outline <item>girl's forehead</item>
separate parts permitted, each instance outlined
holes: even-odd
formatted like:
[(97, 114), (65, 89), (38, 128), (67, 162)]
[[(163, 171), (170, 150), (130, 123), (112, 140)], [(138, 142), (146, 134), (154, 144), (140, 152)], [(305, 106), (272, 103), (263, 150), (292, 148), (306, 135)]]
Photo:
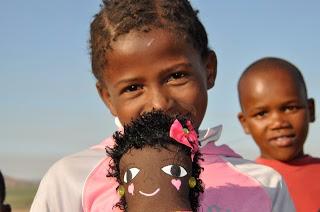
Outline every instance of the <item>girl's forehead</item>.
[(148, 32), (144, 32), (132, 31), (127, 34), (123, 35), (117, 38), (118, 39), (111, 44), (113, 50), (116, 51), (127, 51), (134, 50), (137, 48), (141, 49), (142, 48), (149, 48), (153, 46), (162, 45), (169, 43), (171, 44), (169, 45), (181, 46), (186, 45), (186, 41), (178, 36), (178, 33), (175, 33), (167, 30), (161, 29), (152, 29), (152, 30)]
[[(112, 50), (108, 54), (108, 64), (104, 71), (108, 74), (104, 78), (109, 81), (116, 72), (118, 73), (122, 72), (127, 73), (136, 70), (146, 69), (148, 67), (149, 70), (154, 70), (159, 68), (163, 69), (173, 64), (176, 59), (180, 64), (182, 60), (191, 62), (201, 57), (199, 52), (194, 49), (192, 45), (187, 42), (183, 39), (179, 39), (178, 35), (166, 30), (156, 29), (146, 33), (144, 33), (133, 31), (125, 35), (120, 36), (111, 46)], [(110, 84), (110, 82), (106, 82), (105, 84)]]

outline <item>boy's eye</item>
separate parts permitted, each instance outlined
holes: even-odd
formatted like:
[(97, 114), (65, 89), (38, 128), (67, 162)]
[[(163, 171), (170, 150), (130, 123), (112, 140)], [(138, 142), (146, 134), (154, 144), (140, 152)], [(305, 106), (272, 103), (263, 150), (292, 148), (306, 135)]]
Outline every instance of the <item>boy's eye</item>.
[(187, 175), (187, 171), (182, 167), (178, 165), (168, 165), (164, 167), (163, 166), (162, 171), (169, 175), (173, 176), (174, 177), (179, 177), (179, 178), (183, 177)]
[(292, 111), (298, 109), (298, 107), (296, 106), (289, 106), (285, 108), (285, 111)]
[(184, 73), (178, 72), (179, 73), (175, 73), (173, 74), (169, 77), (168, 82), (172, 81), (173, 80), (179, 79), (184, 77), (186, 75)]
[(259, 117), (264, 117), (262, 116), (266, 115), (267, 112), (266, 111), (262, 111), (258, 113), (254, 116)]
[(124, 182), (127, 183), (134, 179), (137, 174), (138, 174), (140, 170), (137, 168), (131, 168), (127, 170), (124, 175)]

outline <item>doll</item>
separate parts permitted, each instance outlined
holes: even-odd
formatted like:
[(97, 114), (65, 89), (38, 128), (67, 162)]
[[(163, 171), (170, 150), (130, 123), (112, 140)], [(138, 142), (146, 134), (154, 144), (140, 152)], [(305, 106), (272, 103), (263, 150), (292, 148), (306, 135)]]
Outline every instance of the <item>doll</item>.
[(107, 152), (112, 159), (107, 177), (115, 177), (119, 184), (117, 191), (121, 197), (119, 202), (114, 206), (126, 211), (161, 211), (165, 212), (174, 211), (197, 211), (198, 205), (198, 196), (203, 190), (202, 181), (198, 178), (202, 170), (198, 163), (201, 155), (197, 150), (199, 145), (196, 132), (191, 123), (187, 118), (180, 116), (173, 117), (165, 114), (161, 111), (154, 111), (143, 114), (129, 124), (124, 126), (123, 132), (118, 131), (114, 135), (115, 144), (113, 148), (106, 148)]

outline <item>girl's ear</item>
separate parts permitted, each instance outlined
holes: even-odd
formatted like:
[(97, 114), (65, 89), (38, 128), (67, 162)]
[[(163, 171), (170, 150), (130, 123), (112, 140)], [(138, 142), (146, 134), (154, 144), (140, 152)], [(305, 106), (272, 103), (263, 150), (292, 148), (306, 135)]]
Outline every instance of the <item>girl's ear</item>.
[(242, 112), (241, 112), (238, 114), (238, 118), (246, 134), (250, 134), (250, 129), (248, 127), (246, 120), (246, 118)]
[(117, 116), (116, 109), (115, 111), (115, 106), (114, 106), (108, 89), (99, 82), (97, 82), (96, 85), (96, 87), (100, 97), (104, 103), (108, 108), (113, 116)]
[(217, 59), (216, 55), (214, 51), (210, 50), (207, 58), (206, 65), (206, 70), (207, 84), (207, 88), (208, 90), (215, 86), (215, 81), (217, 73)]
[(314, 122), (315, 120), (315, 106), (314, 99), (310, 98), (309, 100), (308, 98), (308, 102), (309, 116), (310, 122)]

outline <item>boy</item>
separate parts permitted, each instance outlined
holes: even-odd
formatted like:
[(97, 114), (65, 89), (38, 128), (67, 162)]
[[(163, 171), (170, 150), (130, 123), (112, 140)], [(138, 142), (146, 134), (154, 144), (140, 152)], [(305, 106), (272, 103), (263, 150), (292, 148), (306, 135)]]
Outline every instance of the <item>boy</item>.
[(318, 181), (320, 178), (320, 159), (312, 157), (304, 153), (303, 146), (307, 137), (309, 126), (309, 122), (313, 122), (315, 118), (314, 114), (315, 110), (313, 98), (308, 99), (306, 86), (302, 75), (296, 66), (282, 59), (269, 57), (271, 58), (263, 58), (255, 62), (246, 69), (239, 80), (238, 87), (239, 99), (242, 111), (238, 116), (246, 134), (250, 134), (260, 149), (261, 155), (255, 161), (273, 168), (279, 172), (284, 177), (293, 200), (296, 207), (297, 211), (318, 211), (320, 207), (319, 195), (320, 189), (320, 185)]

